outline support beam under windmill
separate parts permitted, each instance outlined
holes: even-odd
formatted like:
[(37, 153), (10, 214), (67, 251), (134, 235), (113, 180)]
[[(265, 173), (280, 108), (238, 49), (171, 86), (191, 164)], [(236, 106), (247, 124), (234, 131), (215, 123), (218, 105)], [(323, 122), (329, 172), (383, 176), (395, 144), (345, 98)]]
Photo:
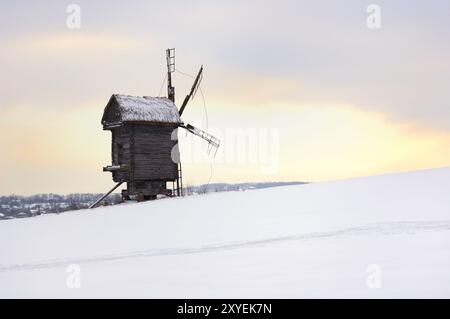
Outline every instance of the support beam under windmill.
[(89, 206), (89, 209), (95, 208), (98, 204), (108, 196), (122, 184), (124, 182), (121, 182), (116, 185), (107, 193), (97, 200), (96, 202)]

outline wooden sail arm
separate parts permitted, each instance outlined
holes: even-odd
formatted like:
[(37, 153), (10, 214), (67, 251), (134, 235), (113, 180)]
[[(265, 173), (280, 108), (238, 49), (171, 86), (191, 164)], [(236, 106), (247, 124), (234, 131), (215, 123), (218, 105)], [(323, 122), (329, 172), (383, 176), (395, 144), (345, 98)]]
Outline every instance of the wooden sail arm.
[(200, 137), (201, 138), (208, 142), (209, 146), (215, 148), (217, 152), (217, 150), (220, 146), (220, 140), (208, 133), (189, 124), (188, 124), (184, 126), (180, 126), (182, 127), (193, 134)]
[(194, 82), (190, 92), (185, 98), (179, 112), (180, 117), (184, 111), (185, 108), (190, 99), (194, 96), (200, 84), (202, 77), (203, 66), (201, 66), (201, 67)]

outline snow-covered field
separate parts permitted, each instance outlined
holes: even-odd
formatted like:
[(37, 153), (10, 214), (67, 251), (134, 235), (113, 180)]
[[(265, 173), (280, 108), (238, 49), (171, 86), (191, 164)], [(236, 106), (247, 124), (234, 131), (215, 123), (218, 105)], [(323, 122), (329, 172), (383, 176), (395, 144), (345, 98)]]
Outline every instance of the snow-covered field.
[[(167, 199), (139, 204), (132, 204), (23, 219), (0, 221), (0, 298), (24, 297), (93, 298), (105, 297), (172, 298), (273, 298), (331, 297), (344, 298), (450, 297), (450, 168), (332, 182), (238, 192), (217, 193), (183, 198)], [(75, 283), (80, 283), (80, 288), (70, 288)]]

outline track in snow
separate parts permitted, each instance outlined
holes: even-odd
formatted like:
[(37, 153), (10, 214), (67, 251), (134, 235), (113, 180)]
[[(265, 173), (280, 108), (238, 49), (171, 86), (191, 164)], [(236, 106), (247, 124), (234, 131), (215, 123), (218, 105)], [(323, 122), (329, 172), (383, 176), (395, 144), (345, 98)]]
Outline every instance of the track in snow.
[(10, 265), (0, 265), (0, 272), (43, 269), (48, 268), (61, 267), (70, 264), (93, 264), (112, 261), (123, 260), (146, 257), (168, 256), (190, 254), (214, 252), (218, 251), (253, 247), (292, 241), (303, 241), (339, 237), (360, 235), (383, 234), (387, 235), (408, 234), (414, 235), (416, 232), (435, 231), (446, 231), (450, 230), (450, 221), (425, 221), (420, 222), (404, 222), (372, 223), (357, 227), (346, 228), (339, 230), (324, 232), (317, 232), (297, 235), (277, 237), (265, 239), (214, 244), (202, 246), (172, 248), (154, 249), (118, 254), (98, 256), (89, 258), (82, 258), (49, 260), (40, 262)]

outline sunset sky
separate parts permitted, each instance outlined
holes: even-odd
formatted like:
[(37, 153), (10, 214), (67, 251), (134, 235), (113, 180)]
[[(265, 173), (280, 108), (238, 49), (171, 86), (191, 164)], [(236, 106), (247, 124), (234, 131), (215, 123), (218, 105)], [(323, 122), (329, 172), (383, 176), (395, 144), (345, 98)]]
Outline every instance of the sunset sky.
[[(44, 193), (103, 192), (113, 185), (111, 174), (102, 172), (102, 167), (110, 163), (110, 133), (102, 130), (100, 121), (104, 107), (112, 93), (158, 96), (165, 76), (165, 48), (176, 47), (176, 68), (193, 76), (203, 63), (205, 70), (201, 88), (206, 100), (206, 113), (200, 93), (187, 107), (182, 119), (221, 137), (222, 146), (214, 159), (206, 154), (203, 141), (180, 131), (184, 183), (272, 181), (321, 181), (438, 167), (450, 166), (450, 1), (282, 1), (174, 1), (13, 1), (0, 3), (0, 136), (1, 156), (0, 195)], [(368, 29), (366, 8), (372, 2), (381, 7), (381, 29)], [(174, 76), (178, 104), (183, 99), (192, 83), (192, 78), (176, 72)], [(68, 29), (66, 8), (73, 2), (81, 8), (81, 28)], [(248, 136), (250, 142), (243, 157), (233, 140), (237, 136)]]

